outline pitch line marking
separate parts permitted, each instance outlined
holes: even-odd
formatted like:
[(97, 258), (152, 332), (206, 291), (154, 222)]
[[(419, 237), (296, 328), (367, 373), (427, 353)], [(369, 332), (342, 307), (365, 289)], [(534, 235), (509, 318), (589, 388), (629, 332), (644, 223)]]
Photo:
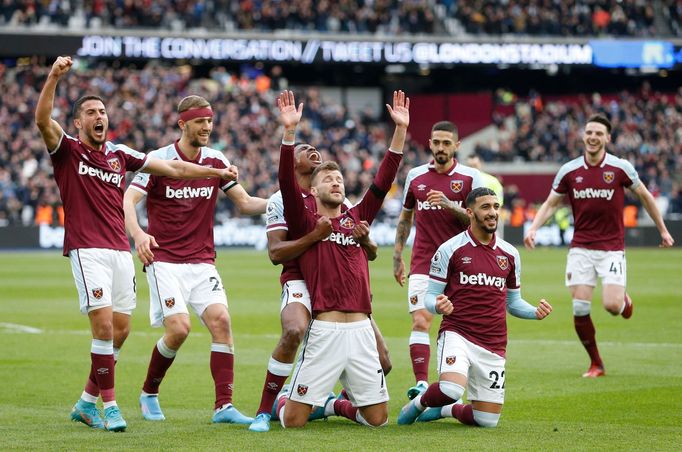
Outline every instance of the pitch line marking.
[(39, 334), (42, 334), (44, 331), (40, 329), (25, 325), (17, 324), (12, 323), (0, 322), (0, 327), (15, 333)]

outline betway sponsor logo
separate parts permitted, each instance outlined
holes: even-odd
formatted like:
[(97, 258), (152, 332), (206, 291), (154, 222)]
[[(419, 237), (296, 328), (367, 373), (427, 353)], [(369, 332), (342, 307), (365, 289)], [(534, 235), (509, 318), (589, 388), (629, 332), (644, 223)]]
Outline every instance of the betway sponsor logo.
[(81, 161), (79, 162), (78, 173), (80, 175), (86, 175), (98, 178), (105, 182), (111, 183), (115, 185), (120, 185), (123, 179), (123, 175), (115, 173), (104, 171), (98, 168), (93, 168)]
[(322, 241), (330, 241), (339, 245), (344, 246), (355, 246), (359, 247), (360, 246), (351, 236), (347, 236), (343, 234), (337, 232), (333, 232), (326, 238)]
[[(440, 210), (444, 208), (440, 206), (432, 204), (427, 201), (419, 201), (418, 199), (417, 204), (417, 210)], [(462, 207), (462, 201), (451, 201), (454, 202), (458, 207)]]
[(492, 286), (503, 290), (505, 286), (505, 278), (492, 276), (486, 274), (481, 272), (481, 273), (470, 275), (460, 272), (460, 284), (465, 285), (471, 285)]
[(576, 190), (574, 187), (573, 191), (574, 199), (602, 199), (611, 200), (613, 196), (615, 189), (598, 189), (588, 188), (580, 190)]
[(213, 193), (214, 187), (200, 187), (196, 188), (188, 187), (184, 187), (181, 189), (174, 189), (167, 186), (166, 189), (166, 197), (169, 199), (177, 198), (175, 199), (203, 198), (210, 199)]

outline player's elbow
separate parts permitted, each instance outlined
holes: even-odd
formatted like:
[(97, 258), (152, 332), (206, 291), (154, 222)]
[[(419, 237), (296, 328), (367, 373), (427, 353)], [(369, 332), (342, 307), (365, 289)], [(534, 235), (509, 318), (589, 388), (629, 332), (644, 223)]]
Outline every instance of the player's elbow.
[(270, 260), (273, 265), (279, 265), (283, 263), (283, 261), (280, 254), (275, 250), (268, 249), (268, 255)]

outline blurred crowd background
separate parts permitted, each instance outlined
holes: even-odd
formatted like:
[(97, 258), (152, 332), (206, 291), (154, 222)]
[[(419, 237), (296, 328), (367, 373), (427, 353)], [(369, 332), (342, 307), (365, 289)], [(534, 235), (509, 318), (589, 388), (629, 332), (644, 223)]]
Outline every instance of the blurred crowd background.
[[(179, 139), (176, 110), (178, 100), (189, 94), (201, 94), (211, 102), (216, 113), (211, 146), (222, 151), (240, 170), (241, 183), (250, 194), (266, 197), (276, 191), (280, 136), (274, 100), (279, 91), (289, 88), (305, 103), (304, 120), (299, 138), (321, 149), (324, 158), (337, 160), (345, 171), (348, 197), (356, 201), (366, 189), (391, 138), (392, 126), (384, 110), (348, 108), (343, 99), (326, 97), (324, 88), (289, 79), (292, 70), (277, 65), (249, 67), (219, 66), (198, 70), (189, 63), (134, 62), (81, 60), (59, 84), (53, 117), (74, 136), (70, 105), (85, 92), (104, 97), (110, 120), (110, 139), (146, 153)], [(285, 2), (278, 0), (43, 0), (0, 0), (0, 28), (14, 27), (34, 29), (55, 27), (116, 28), (143, 28), (179, 31), (194, 29), (228, 31), (276, 32), (281, 29), (299, 32), (437, 35), (626, 36), (681, 36), (682, 0), (587, 0), (583, 1), (537, 0), (358, 0)], [(493, 163), (523, 165), (527, 162), (563, 163), (582, 154), (581, 128), (589, 114), (604, 112), (615, 124), (609, 151), (630, 161), (659, 202), (659, 207), (669, 218), (682, 215), (682, 89), (658, 91), (645, 79), (631, 88), (597, 93), (589, 89), (563, 97), (537, 86), (529, 90), (499, 88), (495, 94), (497, 106), (489, 120), (493, 133), (475, 144), (475, 152), (486, 165)], [(49, 158), (33, 119), (39, 92), (52, 62), (38, 57), (0, 61), (0, 225), (60, 224), (63, 214)], [(406, 171), (429, 160), (428, 143), (409, 139), (402, 171), (383, 208), (382, 219), (392, 222), (400, 212)], [(517, 187), (505, 184), (506, 220), (515, 225), (531, 218), (536, 207), (519, 198)], [(217, 211), (219, 222), (235, 215), (234, 208), (222, 197)], [(627, 202), (637, 208), (637, 201), (631, 196)]]

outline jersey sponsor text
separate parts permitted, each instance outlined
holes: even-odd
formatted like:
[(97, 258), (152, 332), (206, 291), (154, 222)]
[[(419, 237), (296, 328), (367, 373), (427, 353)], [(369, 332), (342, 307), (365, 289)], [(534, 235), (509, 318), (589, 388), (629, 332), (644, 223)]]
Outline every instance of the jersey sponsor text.
[(78, 168), (78, 175), (87, 175), (92, 177), (96, 177), (107, 183), (111, 183), (118, 186), (122, 182), (123, 178), (122, 174), (111, 173), (98, 168), (94, 168), (81, 161), (80, 160)]
[(174, 198), (179, 199), (201, 198), (210, 199), (213, 193), (214, 187), (184, 187), (181, 189), (174, 189), (166, 185), (166, 196), (169, 200)]
[(360, 246), (351, 236), (347, 236), (344, 234), (336, 232), (332, 232), (327, 238), (323, 239), (323, 241), (329, 241), (337, 244), (343, 246), (354, 246), (358, 247)]
[(499, 288), (500, 290), (504, 290), (506, 278), (487, 275), (486, 273), (481, 272), (477, 274), (468, 275), (465, 273), (460, 271), (460, 276), (459, 280), (460, 284), (464, 285), (466, 284), (471, 285), (490, 286)]
[(615, 189), (597, 189), (589, 188), (578, 190), (573, 187), (573, 195), (574, 199), (605, 199), (610, 201), (614, 194)]

